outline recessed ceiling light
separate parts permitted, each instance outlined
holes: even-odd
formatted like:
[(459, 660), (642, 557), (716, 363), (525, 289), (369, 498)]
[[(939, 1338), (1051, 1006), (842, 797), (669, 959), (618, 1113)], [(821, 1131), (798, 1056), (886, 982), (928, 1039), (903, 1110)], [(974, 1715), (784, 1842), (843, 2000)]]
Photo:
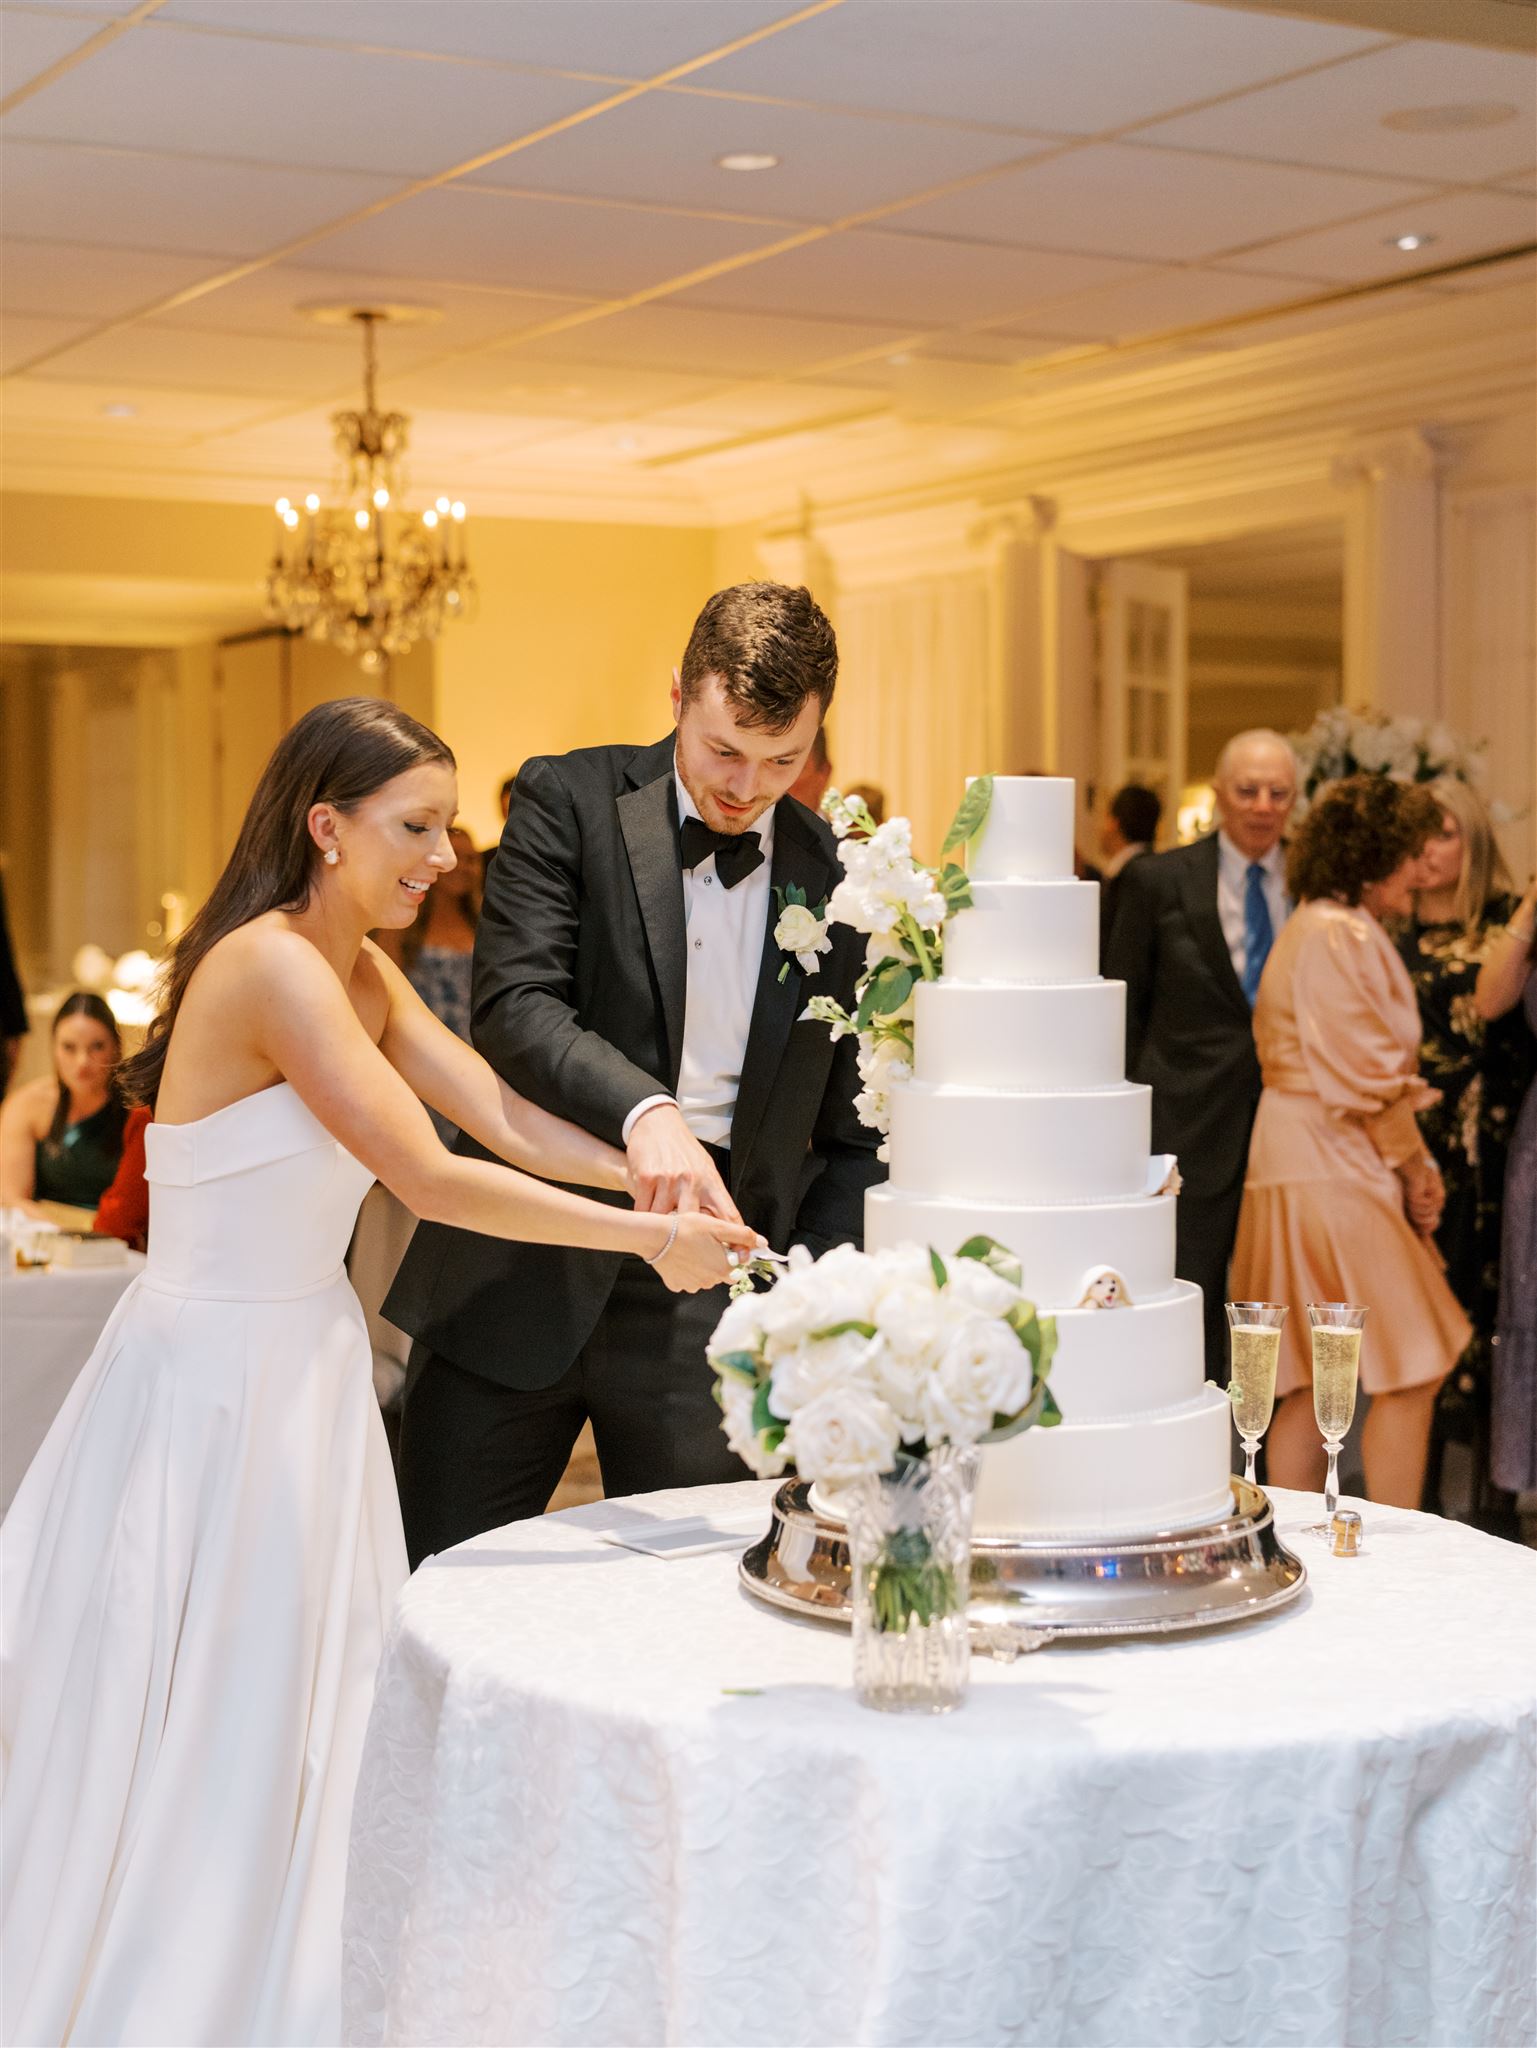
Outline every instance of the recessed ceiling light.
[(1518, 118), (1518, 109), (1514, 104), (1498, 102), (1482, 102), (1406, 108), (1393, 111), (1382, 117), (1381, 125), (1390, 130), (1403, 133), (1438, 133), (1500, 126)]
[(138, 405), (124, 401), (115, 401), (103, 404), (99, 409), (102, 417), (125, 420), (138, 417)]
[(901, 367), (911, 364), (913, 357), (909, 351), (900, 351), (889, 355), (886, 359), (889, 366)]
[(761, 152), (734, 152), (719, 156), (716, 160), (717, 167), (732, 172), (752, 172), (769, 170), (778, 166), (781, 160), (776, 154)]
[(626, 454), (636, 452), (640, 446), (639, 438), (632, 434), (623, 434), (616, 438), (613, 445), (617, 451)]
[(1387, 245), (1406, 253), (1420, 250), (1435, 241), (1436, 237), (1430, 234), (1410, 232), (1387, 238)]

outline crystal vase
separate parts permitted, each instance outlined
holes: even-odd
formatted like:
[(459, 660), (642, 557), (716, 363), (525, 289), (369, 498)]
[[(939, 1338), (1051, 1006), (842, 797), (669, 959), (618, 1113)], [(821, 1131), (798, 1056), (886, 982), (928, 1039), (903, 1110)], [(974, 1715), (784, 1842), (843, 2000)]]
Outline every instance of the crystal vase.
[(979, 1452), (942, 1446), (925, 1459), (906, 1459), (891, 1473), (861, 1480), (844, 1495), (851, 1552), (855, 1695), (861, 1704), (887, 1711), (943, 1714), (963, 1704), (971, 1668), (967, 1616), (970, 1587), (971, 1535)]

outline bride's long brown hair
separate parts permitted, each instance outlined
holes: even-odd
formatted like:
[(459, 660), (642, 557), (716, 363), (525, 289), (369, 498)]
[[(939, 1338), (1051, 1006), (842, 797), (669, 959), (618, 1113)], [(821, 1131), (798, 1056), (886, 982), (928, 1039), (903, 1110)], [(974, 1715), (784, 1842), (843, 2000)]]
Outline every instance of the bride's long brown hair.
[(226, 935), (272, 909), (301, 910), (309, 900), (320, 855), (308, 829), (308, 813), (319, 802), (346, 814), (401, 773), (428, 762), (455, 766), (453, 753), (439, 737), (392, 703), (356, 696), (330, 701), (308, 711), (279, 741), (254, 792), (234, 848), (221, 875), (175, 947), (164, 975), (162, 1006), (140, 1051), (119, 1066), (115, 1078), (126, 1098), (154, 1106), (178, 1010), (191, 977), (206, 954)]

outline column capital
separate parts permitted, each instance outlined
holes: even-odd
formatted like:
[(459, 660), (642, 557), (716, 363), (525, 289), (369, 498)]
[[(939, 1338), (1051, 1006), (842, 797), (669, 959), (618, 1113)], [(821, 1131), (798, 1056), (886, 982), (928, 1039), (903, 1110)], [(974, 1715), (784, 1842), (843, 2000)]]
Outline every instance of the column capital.
[(1331, 466), (1331, 480), (1336, 486), (1347, 489), (1361, 482), (1378, 483), (1390, 481), (1435, 481), (1444, 467), (1446, 456), (1432, 428), (1414, 427), (1362, 439), (1336, 455)]
[(1042, 495), (1032, 494), (989, 503), (984, 500), (980, 514), (969, 529), (968, 538), (973, 547), (983, 548), (1010, 542), (1038, 542), (1048, 537), (1055, 529), (1058, 517), (1057, 500)]

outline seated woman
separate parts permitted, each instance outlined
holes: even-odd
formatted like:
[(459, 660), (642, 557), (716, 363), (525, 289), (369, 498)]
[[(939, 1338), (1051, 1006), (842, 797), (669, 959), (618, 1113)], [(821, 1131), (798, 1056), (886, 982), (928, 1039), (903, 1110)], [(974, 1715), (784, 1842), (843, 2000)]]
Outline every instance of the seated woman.
[(127, 1112), (112, 1079), (123, 1050), (117, 1025), (107, 1004), (96, 994), (77, 992), (67, 997), (54, 1018), (50, 1040), (55, 1073), (14, 1091), (0, 1108), (0, 1207), (16, 1207), (40, 1217), (39, 1203), (50, 1202), (94, 1210), (117, 1172), (122, 1153)]
[(1424, 845), (1440, 824), (1441, 808), (1429, 791), (1366, 773), (1330, 785), (1319, 795), (1290, 845), (1287, 880), (1297, 905), (1265, 963), (1254, 1020), (1264, 1085), (1254, 1127), (1232, 1269), (1233, 1297), (1290, 1303), (1277, 1380), (1280, 1402), (1267, 1443), (1269, 1477), (1279, 1485), (1316, 1490), (1325, 1462), (1311, 1403), (1311, 1361), (1304, 1309), (1308, 1301), (1354, 1301), (1371, 1309), (1361, 1354), (1361, 1385), (1373, 1397), (1361, 1444), (1371, 1498), (1407, 1508), (1419, 1506), (1436, 1391), (1472, 1334), (1430, 1241), (1444, 1206), (1443, 1180), (1420, 1132), (1415, 1113), (1439, 1099), (1419, 1075), (1421, 1021), (1409, 974), (1379, 919), (1409, 913)]
[(148, 1245), (149, 1195), (146, 1177), (146, 1150), (144, 1133), (152, 1118), (148, 1108), (139, 1104), (129, 1110), (124, 1132), (123, 1149), (117, 1173), (98, 1205), (93, 1226), (94, 1233), (122, 1238), (132, 1249), (144, 1251)]

